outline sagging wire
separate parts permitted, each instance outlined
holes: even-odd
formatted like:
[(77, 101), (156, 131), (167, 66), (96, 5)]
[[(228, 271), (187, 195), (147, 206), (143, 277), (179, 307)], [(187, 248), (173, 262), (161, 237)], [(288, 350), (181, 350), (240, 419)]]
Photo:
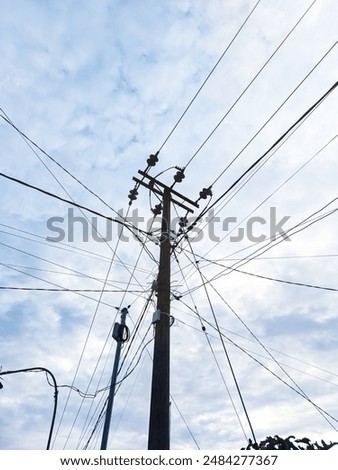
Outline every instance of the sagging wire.
[[(203, 279), (203, 275), (202, 274), (196, 258), (194, 257), (196, 266), (199, 274), (203, 283), (204, 289), (214, 320), (221, 342), (231, 373), (238, 393), (239, 397), (241, 403), (249, 426), (254, 442), (257, 443), (256, 438), (248, 412), (240, 389), (238, 381), (235, 374), (227, 349), (223, 340), (223, 338), (217, 318), (210, 298), (209, 293)], [(194, 252), (191, 245), (189, 240), (190, 249), (194, 256)]]

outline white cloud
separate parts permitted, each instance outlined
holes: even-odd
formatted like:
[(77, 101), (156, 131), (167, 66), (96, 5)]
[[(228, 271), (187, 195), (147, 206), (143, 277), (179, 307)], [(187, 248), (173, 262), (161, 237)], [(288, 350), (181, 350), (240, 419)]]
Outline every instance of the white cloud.
[[(138, 170), (145, 168), (148, 155), (157, 151), (255, 4), (251, 1), (167, 2), (100, 1), (44, 2), (3, 2), (0, 23), (0, 49), (3, 71), (0, 79), (1, 107), (21, 130), (93, 192), (87, 190), (1, 120), (1, 172), (114, 218), (118, 209), (128, 210), (127, 196)], [(195, 440), (202, 449), (241, 449), (250, 433), (224, 351), (226, 347), (258, 439), (277, 434), (337, 441), (336, 433), (312, 406), (279, 379), (296, 389), (291, 377), (313, 401), (335, 418), (337, 375), (335, 356), (336, 292), (282, 283), (237, 272), (215, 278), (226, 269), (198, 256), (229, 266), (261, 247), (246, 238), (237, 244), (222, 229), (224, 219), (234, 216), (243, 228), (251, 214), (269, 219), (274, 206), (279, 217), (290, 216), (285, 228), (294, 226), (336, 197), (336, 94), (335, 90), (238, 193), (216, 205), (217, 224), (205, 226), (201, 242), (191, 243), (204, 277), (202, 281), (189, 246), (184, 240), (172, 261), (172, 287), (181, 300), (173, 300), (171, 307), (175, 322), (171, 330), (171, 429), (172, 449), (196, 448)], [(120, 376), (137, 365), (116, 394), (109, 446), (116, 449), (146, 449), (147, 441), (153, 342), (149, 328), (156, 299), (144, 310), (152, 281), (156, 278), (159, 247), (149, 240), (144, 251), (136, 240), (118, 241), (117, 225), (113, 225), (110, 243), (99, 243), (89, 234), (89, 242), (80, 242), (83, 228), (91, 229), (88, 221), (76, 221), (76, 242), (48, 243), (45, 238), (52, 235), (46, 224), (49, 217), (64, 217), (59, 226), (67, 234), (67, 204), (1, 177), (1, 287), (89, 289), (97, 292), (1, 290), (2, 369), (9, 370), (40, 366), (50, 368), (60, 385), (72, 385), (91, 395), (108, 385), (115, 348), (110, 332), (117, 315), (116, 307), (130, 305), (128, 320), (132, 340), (123, 347), (122, 357), (129, 351)], [(175, 166), (186, 166), (186, 178), (176, 189), (193, 200), (214, 181), (212, 203), (335, 83), (336, 50), (335, 46), (275, 115), (271, 117), (336, 41), (335, 1), (317, 2), (284, 44), (278, 47), (311, 2), (260, 2), (181, 122), (161, 150), (158, 164), (150, 173), (171, 185)], [(252, 274), (336, 289), (336, 212), (239, 268)], [(3, 377), (0, 449), (43, 449), (47, 440), (54, 394), (43, 374), (17, 374)], [(94, 400), (61, 387), (54, 448), (83, 448), (95, 427), (107, 392), (99, 392)], [(134, 206), (146, 224), (158, 199), (141, 186)], [(102, 421), (88, 447), (99, 448)], [(253, 332), (290, 376), (283, 371), (248, 331)], [(268, 234), (268, 225), (254, 225), (254, 234)], [(226, 337), (223, 344), (214, 328), (215, 318)], [(74, 217), (94, 216), (90, 212), (74, 209)], [(205, 144), (200, 147), (223, 117), (224, 121)], [(248, 88), (251, 81), (276, 50), (274, 56)], [(227, 391), (229, 391), (245, 432), (241, 428)], [(209, 240), (212, 226), (220, 241)], [(319, 214), (323, 215), (337, 206), (335, 201)], [(116, 292), (99, 293), (106, 279), (106, 287)], [(205, 325), (212, 350), (200, 325)], [(106, 224), (100, 223), (100, 232), (105, 235)], [(261, 132), (247, 145), (269, 118)], [(183, 216), (180, 208), (172, 216)]]

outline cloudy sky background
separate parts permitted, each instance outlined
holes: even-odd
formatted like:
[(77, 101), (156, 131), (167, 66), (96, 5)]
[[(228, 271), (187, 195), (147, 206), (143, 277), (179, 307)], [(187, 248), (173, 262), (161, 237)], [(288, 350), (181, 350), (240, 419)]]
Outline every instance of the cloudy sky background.
[[(181, 240), (172, 259), (172, 282), (174, 323), (171, 329), (171, 448), (176, 449), (239, 449), (252, 437), (225, 354), (226, 349), (258, 441), (275, 434), (337, 441), (338, 424), (337, 311), (337, 169), (337, 89), (333, 91), (296, 130), (262, 160), (263, 165), (217, 202), (221, 195), (337, 82), (337, 3), (333, 0), (260, 0), (162, 1), (68, 0), (0, 0), (1, 216), (0, 234), (1, 266), (1, 366), (3, 371), (42, 366), (52, 371), (60, 387), (53, 449), (97, 449), (100, 445), (103, 407), (114, 357), (115, 343), (110, 334), (119, 308), (130, 305), (127, 321), (132, 337), (122, 350), (121, 384), (115, 399), (109, 445), (111, 449), (147, 449), (147, 441), (153, 343), (151, 322), (155, 299), (150, 287), (157, 274), (158, 246), (151, 239), (142, 244), (126, 231), (129, 241), (118, 241), (118, 226), (113, 224), (110, 242), (83, 241), (81, 221), (75, 225), (74, 241), (68, 241), (67, 216), (70, 205), (5, 178), (5, 174), (110, 217), (128, 210), (128, 192), (134, 187), (133, 176), (145, 169), (148, 156), (160, 149), (159, 162), (149, 173), (167, 184), (173, 183), (174, 166), (186, 167), (184, 181), (174, 188), (195, 202), (201, 190), (212, 185), (213, 199), (200, 202), (196, 215), (214, 202), (214, 222), (208, 229), (205, 216), (199, 221), (200, 241)], [(46, 446), (53, 404), (53, 391), (42, 372), (2, 376), (0, 449), (42, 449)], [(266, 225), (253, 225), (254, 236), (270, 236), (271, 207), (279, 219), (289, 217), (282, 229), (293, 229), (290, 241), (256, 243), (247, 237), (248, 217), (264, 217)], [(144, 230), (158, 200), (142, 187), (128, 214), (137, 208)], [(45, 237), (58, 235), (46, 227), (51, 216), (64, 218), (65, 241), (47, 242)], [(177, 127), (173, 128), (221, 56), (222, 58)], [(221, 229), (226, 217), (236, 217), (238, 225), (231, 224), (232, 234)], [(98, 232), (106, 235), (106, 219), (98, 218)], [(75, 208), (74, 216), (92, 218), (92, 213)], [(240, 243), (230, 239), (243, 227), (245, 236)], [(172, 209), (174, 217), (186, 214), (178, 207)], [(211, 226), (218, 240), (211, 239)]]

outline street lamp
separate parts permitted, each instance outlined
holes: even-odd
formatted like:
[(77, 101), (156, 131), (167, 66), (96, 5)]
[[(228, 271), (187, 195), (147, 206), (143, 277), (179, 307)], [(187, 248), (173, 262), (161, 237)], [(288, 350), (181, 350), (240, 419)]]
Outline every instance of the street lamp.
[[(55, 422), (57, 408), (57, 404), (58, 392), (56, 380), (54, 376), (48, 369), (41, 367), (35, 367), (33, 368), (28, 368), (10, 371), (0, 371), (0, 376), (5, 375), (24, 372), (44, 372), (50, 376), (53, 382), (54, 390), (54, 403), (52, 419), (47, 443), (46, 450), (50, 450), (51, 441)], [(0, 389), (2, 389), (3, 385), (0, 381)]]

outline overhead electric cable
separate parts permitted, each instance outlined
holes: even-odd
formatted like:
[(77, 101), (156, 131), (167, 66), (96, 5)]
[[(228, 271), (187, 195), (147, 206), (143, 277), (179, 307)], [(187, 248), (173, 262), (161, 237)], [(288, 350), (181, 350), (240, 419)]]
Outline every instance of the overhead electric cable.
[[(34, 143), (29, 139), (20, 131), (14, 126), (12, 122), (3, 110), (1, 111), (6, 115), (7, 121), (10, 121), (10, 124), (19, 132), (21, 136), (37, 157), (39, 160), (57, 182), (63, 190), (71, 199), (74, 205), (75, 203), (74, 199), (70, 195), (66, 189), (47, 166), (34, 149), (31, 147), (30, 142)], [(85, 214), (83, 214), (86, 219), (92, 227), (98, 235), (97, 225), (95, 228), (93, 222), (91, 222)], [(43, 153), (51, 159), (54, 163), (58, 163), (49, 155), (43, 151)], [(103, 239), (109, 248), (113, 251), (105, 238), (104, 240), (101, 235), (101, 240)], [(144, 246), (145, 249), (150, 257), (152, 258), (151, 252)], [(131, 230), (133, 234), (138, 240), (142, 242), (142, 240)], [(127, 218), (123, 221), (122, 225), (126, 226), (126, 223), (128, 219)], [(120, 219), (121, 216), (112, 208), (111, 208), (118, 215)], [(82, 208), (77, 205), (82, 213)], [(66, 171), (65, 168), (60, 165), (62, 169)], [(91, 190), (90, 193), (94, 194)], [(100, 197), (99, 199), (104, 202)], [(40, 147), (36, 146), (41, 150)], [(128, 227), (129, 231), (131, 229)], [(117, 244), (118, 247), (119, 240)], [(66, 173), (70, 174), (69, 172)]]
[[(312, 112), (333, 92), (338, 85), (337, 81), (323, 96), (302, 115), (281, 137), (260, 157), (244, 171), (240, 177), (239, 176), (231, 186), (208, 207), (209, 211), (228, 194), (240, 182), (258, 165), (259, 165), (265, 157), (279, 145), (281, 145), (282, 141), (287, 138), (288, 134), (289, 134), (306, 119), (307, 119)], [(186, 238), (186, 234), (196, 226), (198, 222), (202, 219), (206, 212), (204, 208), (194, 221), (193, 224), (186, 228), (185, 232), (181, 235), (180, 239)], [(178, 244), (176, 242), (176, 247)]]
[[(81, 280), (86, 279), (87, 275), (83, 273), (84, 274), (77, 274), (69, 272), (54, 270), (50, 270), (37, 267), (24, 265), (12, 264), (7, 263), (7, 267), (8, 266), (21, 269), (25, 269), (33, 271), (37, 271), (55, 275), (56, 274), (61, 276), (76, 277), (80, 278)], [(129, 284), (125, 281), (117, 280), (116, 279), (108, 282), (107, 284), (111, 287), (113, 287), (118, 290), (117, 284), (123, 284), (121, 285)], [(101, 278), (95, 278), (98, 282), (102, 282), (105, 280)], [(130, 283), (129, 285), (135, 286), (139, 284), (136, 283)], [(142, 291), (138, 291), (145, 293), (144, 289)]]
[[(337, 134), (331, 139), (314, 154), (303, 164), (294, 172), (281, 184), (273, 191), (258, 205), (243, 219), (239, 222), (237, 224), (234, 228), (223, 237), (224, 238), (215, 244), (207, 253), (208, 255), (212, 251), (226, 238), (231, 235), (231, 233), (235, 230), (245, 221), (256, 211), (261, 207), (274, 195), (302, 170), (333, 142), (338, 136)], [(225, 206), (238, 192), (243, 186), (238, 189), (234, 195), (224, 203), (220, 209), (218, 209), (214, 216), (216, 216)]]
[[(157, 262), (150, 251), (145, 245), (145, 242), (137, 235), (134, 233), (133, 229), (143, 234), (149, 235), (149, 233), (142, 230), (132, 225), (131, 227), (122, 221), (118, 219), (114, 219), (110, 217), (104, 216), (98, 212), (87, 208), (83, 206), (72, 201), (67, 200), (35, 186), (29, 184), (20, 180), (8, 176), (0, 173), (0, 175), (8, 179), (21, 184), (28, 187), (39, 191), (45, 194), (60, 200), (63, 202), (66, 202), (80, 208), (88, 211), (113, 222), (115, 222), (122, 225), (132, 232), (133, 236), (135, 236), (141, 243), (143, 247), (149, 256), (153, 261)], [(119, 236), (117, 243), (117, 247), (120, 240)], [(118, 256), (113, 252), (114, 256), (112, 257)]]
[[(280, 377), (274, 372), (243, 348), (234, 342), (229, 338), (222, 333), (229, 342), (234, 346), (239, 349), (254, 361), (266, 370), (285, 385), (312, 405), (318, 410), (333, 420), (338, 423), (338, 419), (331, 414), (326, 411), (321, 407), (315, 403), (309, 398), (301, 392), (296, 388), (295, 388), (284, 380), (284, 379)], [(330, 426), (333, 427), (337, 432), (338, 430), (333, 424), (329, 422)], [(216, 327), (214, 327), (216, 331), (218, 331)]]
[[(246, 349), (239, 345), (226, 335), (222, 331), (221, 334), (227, 341), (230, 344), (244, 353), (255, 362), (267, 371), (282, 383), (297, 394), (307, 401), (312, 405), (319, 411), (320, 411), (322, 415), (325, 415), (338, 423), (338, 419), (326, 411), (315, 403), (309, 398), (305, 396), (296, 388), (295, 388), (278, 375), (255, 357)], [(206, 323), (212, 327), (218, 334), (219, 332), (218, 327), (207, 320), (203, 319)], [(330, 426), (334, 428), (337, 432), (338, 429), (329, 422)]]
[[(63, 286), (60, 285), (54, 282), (46, 280), (47, 279), (40, 278), (32, 274), (31, 274), (10, 266), (5, 263), (0, 262), (0, 265), (20, 273), (28, 276), (46, 283), (50, 285), (56, 286), (58, 288), (63, 289)], [(75, 294), (83, 297), (96, 303), (97, 303), (97, 299), (91, 297), (80, 291), (78, 291), (70, 289), (66, 289), (65, 292), (67, 292)], [(112, 308), (116, 308), (113, 305), (106, 302), (102, 302), (104, 305)]]
[[(323, 61), (332, 51), (336, 46), (338, 42), (335, 42), (326, 52), (321, 58), (294, 89), (277, 109), (241, 150), (219, 175), (209, 187), (213, 187), (214, 185), (227, 170), (266, 126), (292, 96), (309, 77)], [(296, 174), (302, 169), (334, 140), (338, 136), (336, 135), (325, 145), (307, 162), (289, 178), (276, 190), (267, 197), (255, 210), (261, 206), (266, 200), (274, 194)], [(233, 198), (254, 175), (268, 160), (267, 160), (261, 162), (259, 167), (254, 173), (248, 174), (245, 178), (241, 187), (223, 204), (222, 208)], [(211, 200), (210, 199), (208, 206), (203, 209), (203, 214), (200, 218), (209, 210), (214, 207), (214, 203), (210, 209)], [(208, 253), (216, 247), (221, 242), (218, 242)], [(269, 159), (276, 151), (275, 149), (274, 152), (269, 154)], [(216, 216), (221, 208), (214, 214)], [(294, 131), (288, 135), (291, 136)], [(215, 204), (216, 204), (221, 201), (216, 201)], [(253, 210), (248, 216), (252, 214)], [(230, 189), (236, 189), (234, 187)]]
[(51, 442), (54, 429), (56, 415), (57, 411), (58, 401), (58, 388), (56, 380), (54, 374), (49, 370), (43, 367), (31, 367), (33, 368), (28, 368), (13, 370), (4, 371), (0, 370), (0, 376), (5, 375), (19, 373), (42, 372), (46, 373), (47, 381), (48, 383), (48, 373), (53, 381), (54, 395), (54, 403), (52, 417), (48, 437), (46, 450), (51, 450)]
[[(337, 212), (338, 208), (333, 209), (326, 213), (322, 215), (314, 216), (322, 211), (338, 199), (338, 196), (326, 204), (320, 209), (316, 211), (310, 215), (294, 226), (277, 236), (273, 236), (269, 239), (265, 246), (258, 248), (252, 253), (248, 255), (241, 260), (233, 264), (232, 267), (239, 267), (247, 263), (253, 259), (265, 253), (272, 248), (286, 240), (285, 239), (284, 236), (290, 237), (302, 231), (332, 215)], [(256, 243), (259, 244), (260, 242)]]
[(187, 429), (196, 446), (198, 450), (201, 450), (199, 445), (187, 422), (183, 415), (174, 398), (170, 393), (170, 398), (171, 400), (174, 404), (179, 414)]
[[(216, 324), (210, 322), (201, 316), (204, 322), (213, 328), (217, 333), (222, 335), (227, 341), (229, 343), (237, 348), (243, 352), (266, 370), (285, 385), (303, 398), (315, 407), (331, 426), (337, 431), (337, 430), (327, 419), (323, 414), (335, 421), (338, 422), (338, 420), (329, 413), (324, 410), (311, 400), (308, 396), (303, 394), (299, 389), (295, 388), (280, 377), (274, 372), (256, 358), (246, 349), (240, 346), (236, 343), (228, 336), (223, 333), (221, 328)], [(211, 284), (207, 279), (204, 284)], [(222, 296), (221, 297), (228, 307), (228, 304)], [(247, 329), (251, 330), (245, 325)], [(215, 287), (212, 285), (213, 289)], [(241, 320), (242, 324), (244, 322)], [(178, 300), (182, 301), (181, 299)]]
[[(321, 208), (310, 215), (297, 224), (276, 237), (271, 237), (265, 246), (258, 248), (252, 253), (243, 258), (236, 262), (230, 267), (226, 268), (222, 271), (213, 277), (208, 283), (210, 283), (232, 272), (230, 268), (235, 268), (246, 264), (274, 247), (284, 241), (284, 237), (286, 236), (290, 237), (306, 229), (316, 223), (333, 214), (338, 211), (338, 208), (333, 209), (327, 213), (323, 215), (312, 218), (317, 214), (325, 209), (331, 204), (338, 199), (338, 197), (333, 199), (328, 203)], [(204, 283), (203, 283), (192, 290), (196, 290), (202, 287), (204, 287)], [(257, 242), (255, 245), (261, 244), (263, 242)], [(194, 257), (197, 256), (191, 251)], [(244, 250), (244, 249), (237, 251), (239, 252)]]
[[(111, 336), (112, 329), (114, 322), (111, 328), (106, 337), (105, 343), (102, 348), (98, 359), (90, 380), (88, 384), (86, 392), (87, 392), (90, 386), (96, 372), (98, 365), (108, 341)], [(145, 249), (145, 243), (143, 243), (136, 262), (135, 263), (133, 270), (131, 274), (129, 282), (131, 282), (131, 279), (134, 277), (135, 271), (140, 260), (144, 249)], [(65, 445), (66, 446), (78, 417), (84, 401), (83, 399), (77, 412), (72, 426), (69, 432)], [(118, 310), (120, 310), (125, 298), (123, 294)], [(75, 380), (83, 354), (82, 352), (77, 370), (74, 379)], [(117, 248), (120, 241), (119, 237), (114, 252), (115, 253), (117, 252)], [(112, 264), (112, 262), (109, 267), (106, 279), (107, 280)], [(97, 309), (99, 305), (100, 299), (99, 300), (94, 316), (94, 319), (97, 313)], [(89, 335), (88, 333), (83, 352), (88, 341)], [(127, 217), (130, 209), (129, 205), (127, 212)], [(103, 372), (102, 370), (101, 379)], [(90, 328), (91, 330), (92, 324)]]
[(234, 158), (226, 167), (217, 177), (213, 182), (211, 186), (214, 186), (217, 181), (221, 178), (234, 162), (248, 147), (267, 125), (276, 115), (296, 92), (305, 82), (312, 74), (318, 67), (328, 56), (333, 50), (337, 46), (338, 42), (336, 41), (326, 52), (320, 59), (305, 76), (287, 97), (270, 116), (259, 129), (250, 139), (246, 144)]
[(307, 14), (317, 1), (318, 0), (314, 0), (298, 20), (293, 27), (278, 46), (273, 53), (256, 74), (243, 91), (235, 101), (216, 126), (199, 147), (188, 161), (184, 168), (188, 168), (187, 167), (202, 149), (221, 125), (229, 114), (234, 108), (246, 92), (252, 85), (254, 82), (269, 63), (283, 45)]
[[(287, 137), (287, 135), (293, 131), (293, 129), (300, 125), (322, 102), (337, 88), (338, 82), (336, 82), (328, 91), (307, 110), (281, 137), (280, 136), (277, 140), (266, 152), (253, 163), (247, 169), (223, 194), (216, 199), (209, 209), (209, 210), (217, 204), (221, 200), (253, 169), (276, 147)], [(206, 211), (202, 211), (198, 218), (199, 219), (204, 216), (205, 212)]]
[[(204, 290), (211, 310), (216, 327), (217, 331), (218, 331), (224, 352), (234, 381), (239, 397), (241, 403), (251, 432), (251, 434), (255, 443), (257, 442), (250, 418), (239, 386), (230, 358), (229, 354), (225, 346), (216, 315), (207, 289), (206, 283), (204, 283), (202, 274), (198, 265), (198, 263), (195, 263), (199, 274), (203, 283)], [(194, 257), (194, 252), (192, 249), (190, 242), (190, 248)]]
[[(224, 385), (235, 413), (237, 419), (245, 440), (248, 441), (248, 437), (247, 436), (237, 409), (229, 388), (225, 380), (224, 375), (217, 360), (216, 356), (212, 347), (208, 333), (207, 333), (202, 321), (202, 318), (197, 307), (192, 295), (192, 292), (189, 290), (186, 278), (183, 273), (180, 263), (177, 257), (175, 256), (178, 265), (181, 272), (182, 278), (186, 286), (189, 295), (194, 306), (195, 307), (191, 309), (200, 321), (201, 329), (204, 333), (209, 347), (211, 351), (222, 381)], [(180, 298), (174, 297), (178, 300), (182, 300)]]
[[(140, 361), (144, 350), (149, 343), (154, 339), (152, 339), (146, 343), (140, 353), (140, 346), (132, 359), (132, 360), (122, 379), (115, 383), (117, 386), (115, 391), (115, 395), (117, 394), (122, 383), (136, 368)], [(89, 416), (91, 411), (92, 405), (88, 411), (84, 424), (82, 432), (79, 440), (78, 449), (81, 445), (81, 443), (84, 438), (85, 434), (85, 427), (90, 425), (90, 421), (88, 424)], [(143, 318), (144, 314), (147, 309), (149, 299), (147, 299), (146, 304), (143, 310), (143, 314), (139, 315)], [(130, 370), (135, 358), (138, 353), (139, 355), (137, 361), (132, 370)], [(131, 339), (134, 339), (136, 335), (135, 329), (131, 334)], [(95, 432), (92, 432), (90, 438), (87, 442), (87, 446), (93, 437)], [(123, 366), (123, 362), (119, 368), (118, 374), (120, 374), (121, 370)], [(124, 360), (128, 354), (129, 348), (125, 355)], [(101, 380), (105, 367), (104, 368), (101, 375), (100, 381)], [(142, 342), (143, 343), (148, 331), (147, 331)], [(107, 340), (111, 335), (109, 333)], [(106, 387), (107, 391), (110, 387)], [(108, 361), (109, 356), (108, 354), (107, 359)], [(131, 341), (127, 342), (130, 344)]]
[(238, 36), (239, 35), (250, 18), (259, 4), (261, 0), (258, 0), (254, 6), (249, 13), (245, 20), (240, 27), (217, 61), (195, 94), (182, 114), (160, 147), (159, 153), (168, 141), (194, 102), (216, 69)]
[[(0, 290), (14, 290), (19, 291), (52, 292), (72, 292), (76, 293), (83, 292), (93, 293), (97, 293), (102, 291), (102, 289), (83, 289), (65, 288), (59, 287), (61, 288), (49, 288), (27, 287), (5, 286), (0, 286)], [(143, 291), (137, 290), (110, 289), (105, 288), (104, 291), (106, 293), (121, 293), (125, 292), (132, 293), (143, 293)], [(4, 265), (3, 263), (0, 264)], [(96, 300), (97, 299), (91, 299)]]
[(277, 365), (291, 381), (296, 387), (305, 399), (307, 399), (316, 409), (327, 422), (336, 430), (337, 430), (328, 419), (319, 407), (315, 403), (311, 401), (307, 394), (304, 391), (295, 381), (291, 376), (269, 350), (253, 332), (243, 320), (235, 311), (224, 298), (219, 292), (213, 284), (210, 285), (214, 291), (221, 299), (227, 307), (236, 317), (252, 336), (257, 342)]
[[(255, 277), (276, 282), (292, 285), (317, 289), (329, 291), (338, 292), (338, 288), (335, 288), (300, 282), (281, 279), (263, 275), (256, 273), (244, 271), (234, 267), (225, 265), (217, 261), (208, 259), (202, 256), (196, 254), (195, 256), (204, 261), (208, 262), (210, 264), (216, 265), (222, 267), (226, 270), (234, 271), (239, 273)], [(243, 259), (239, 259), (239, 261), (243, 261)]]
[[(94, 281), (98, 282), (104, 285), (104, 280), (94, 277), (88, 274), (88, 275), (81, 272), (73, 269), (61, 264), (47, 259), (13, 246), (7, 244), (0, 241), (0, 245), (5, 247), (5, 248), (13, 250), (46, 263), (65, 269), (71, 273), (73, 273)], [(35, 278), (43, 280), (43, 279), (35, 276), (24, 273), (25, 274)], [(138, 281), (137, 283), (141, 288), (142, 286)], [(7, 264), (5, 265), (8, 267), (11, 265)], [(62, 287), (61, 285), (56, 287)], [(143, 289), (144, 293), (145, 291), (144, 287)], [(110, 284), (109, 282), (106, 283)]]
[(96, 431), (98, 427), (102, 422), (105, 414), (108, 400), (108, 396), (107, 398), (104, 403), (104, 404), (101, 409), (100, 413), (97, 419), (94, 427), (83, 449), (83, 450), (87, 450), (88, 447), (92, 438)]
[[(125, 222), (120, 218), (113, 218), (109, 216), (106, 216), (99, 212), (77, 203), (71, 200), (66, 199), (62, 197), (45, 190), (34, 185), (32, 185), (19, 179), (12, 177), (3, 173), (0, 173), (0, 176), (17, 183), (24, 186), (42, 193), (46, 195), (76, 207), (87, 211), (95, 215), (115, 223), (120, 224), (127, 228), (128, 230), (132, 231), (132, 229), (143, 234), (144, 235), (149, 236), (150, 234), (127, 222)], [(133, 232), (132, 232), (134, 236), (138, 236)]]
[[(106, 275), (102, 290), (98, 300), (96, 306), (90, 325), (80, 356), (75, 372), (72, 383), (72, 387), (73, 386), (78, 375), (85, 351), (87, 347), (94, 323), (97, 317), (99, 308), (102, 303), (102, 300), (104, 292), (104, 288), (108, 280), (108, 277), (112, 268), (115, 253), (117, 252), (117, 249), (120, 239), (118, 239), (115, 250), (113, 252), (113, 256), (109, 265)], [(77, 420), (83, 404), (85, 398), (83, 398), (72, 425), (70, 429), (64, 445), (64, 449), (65, 448), (69, 440), (74, 427)], [(70, 390), (64, 407), (58, 428), (58, 432), (59, 431), (66, 409), (69, 403), (70, 398), (71, 388)], [(87, 386), (86, 393), (88, 392), (90, 386), (94, 376), (99, 360), (98, 360), (93, 373), (89, 382)], [(99, 359), (104, 351), (102, 349)], [(116, 308), (117, 312), (121, 308)]]
[[(15, 227), (0, 223), (0, 225), (15, 231), (29, 235), (31, 237), (27, 237), (20, 235), (11, 233), (11, 232), (0, 230), (0, 233), (2, 233), (35, 243), (41, 244), (49, 247), (53, 247), (53, 249), (62, 250), (78, 255), (110, 263), (111, 257), (105, 256), (101, 254), (97, 253), (93, 253), (92, 251), (83, 249), (77, 246), (73, 246), (71, 250), (66, 248), (70, 246), (69, 245), (60, 241), (56, 243), (49, 243), (45, 241), (46, 237), (41, 236), (28, 231), (23, 230)], [(124, 262), (116, 253), (115, 255), (117, 259), (114, 264), (119, 264), (126, 269), (129, 273), (131, 272), (128, 268), (134, 267), (129, 263)], [(144, 268), (138, 267), (137, 271), (148, 274), (151, 272)], [(83, 276), (88, 277), (86, 274), (82, 273)]]
[[(338, 254), (318, 254), (314, 255), (295, 255), (275, 256), (259, 257), (258, 260), (279, 260), (298, 259), (306, 259), (327, 258), (331, 258), (338, 257)], [(241, 258), (230, 258), (226, 257), (222, 259), (225, 261), (240, 261), (243, 259)]]
[[(278, 361), (283, 367), (287, 368), (307, 376), (328, 384), (338, 387), (338, 383), (330, 380), (325, 379), (319, 376), (293, 366), (285, 362)], [(285, 356), (299, 362), (303, 364), (309, 365), (319, 370), (319, 371), (327, 373), (337, 377), (337, 375), (333, 372), (327, 371), (317, 366), (315, 366), (288, 354), (282, 352), (273, 348), (268, 347), (268, 349), (277, 353)], [(177, 321), (181, 324), (195, 331), (204, 335), (206, 333), (199, 328), (188, 323), (180, 318), (176, 317)], [(265, 355), (256, 351), (246, 348), (242, 348), (246, 351), (251, 354), (264, 359), (275, 362), (269, 355)], [(244, 339), (251, 342), (256, 342), (256, 341), (247, 337), (221, 327), (221, 331), (225, 330), (234, 335)], [(199, 314), (201, 321), (205, 322), (205, 324), (211, 324), (213, 329), (215, 329), (215, 325), (213, 325), (205, 319)], [(194, 311), (191, 307), (181, 299), (177, 299), (188, 308)], [(208, 336), (219, 340), (219, 337), (214, 334), (210, 334)], [(231, 343), (226, 340), (227, 344), (232, 344)], [(203, 322), (204, 328), (205, 326)]]
[(0, 108), (0, 112), (1, 112), (5, 115), (3, 116), (0, 114), (0, 117), (8, 123), (11, 127), (17, 131), (26, 142), (31, 144), (41, 152), (54, 163), (59, 167), (67, 174), (78, 183), (91, 194), (97, 198), (101, 202), (121, 218), (121, 214), (118, 213), (114, 208), (109, 205), (99, 196), (93, 191), (89, 188), (76, 177), (68, 170), (62, 165), (58, 162), (49, 154), (19, 129), (8, 116), (2, 108)]
[[(111, 271), (114, 260), (120, 240), (120, 238), (118, 238), (115, 248), (113, 251), (113, 257), (112, 257), (107, 271), (103, 285), (102, 291), (97, 302), (95, 309), (83, 347), (77, 365), (73, 378), (72, 385), (73, 386), (78, 375), (85, 351), (87, 347), (94, 323), (97, 317), (98, 311), (101, 304), (103, 303), (102, 300), (104, 292), (104, 288), (108, 281), (108, 277)], [(69, 440), (74, 427), (77, 420), (83, 404), (84, 399), (82, 399), (82, 402), (79, 407), (72, 425), (71, 426), (64, 444), (64, 448), (65, 448)], [(62, 413), (59, 423), (56, 435), (57, 436), (61, 426), (63, 419), (70, 400), (71, 390), (70, 388)], [(99, 362), (103, 352), (102, 350), (96, 365), (93, 373), (87, 387), (86, 392), (87, 393), (91, 384)], [(116, 308), (117, 311), (121, 308)], [(127, 215), (128, 215), (129, 210), (128, 208)], [(55, 443), (56, 436), (54, 440)]]

